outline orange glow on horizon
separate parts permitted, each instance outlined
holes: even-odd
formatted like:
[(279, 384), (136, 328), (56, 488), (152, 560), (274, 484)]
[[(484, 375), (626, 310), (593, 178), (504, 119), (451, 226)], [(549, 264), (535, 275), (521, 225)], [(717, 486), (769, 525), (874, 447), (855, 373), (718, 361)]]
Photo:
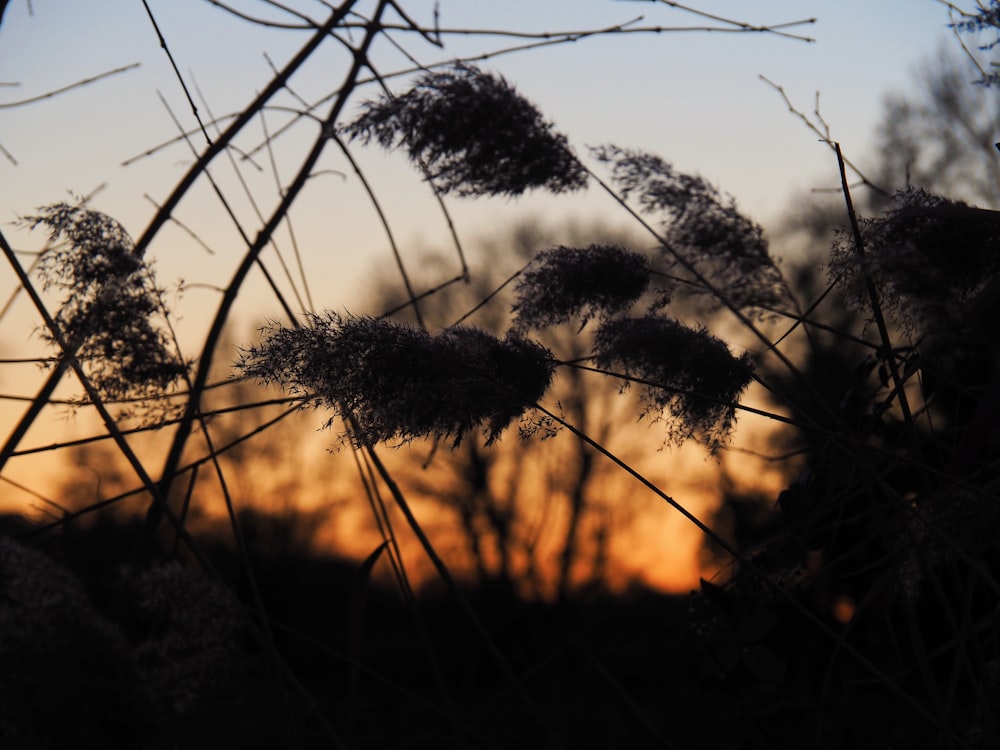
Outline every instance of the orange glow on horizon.
[[(309, 412), (291, 418), (223, 457), (227, 485), (238, 509), (253, 508), (278, 515), (304, 514), (307, 537), (316, 550), (361, 561), (381, 543), (349, 447), (337, 448), (336, 431), (316, 432), (317, 414)], [(685, 593), (697, 587), (699, 577), (712, 577), (717, 570), (705, 567), (702, 532), (655, 494), (599, 456), (600, 469), (587, 493), (611, 500), (608, 512), (624, 514), (612, 524), (603, 579), (608, 591), (621, 592), (636, 584), (671, 593)], [(658, 432), (644, 423), (631, 428), (616, 444), (642, 474), (703, 521), (709, 521), (722, 496), (718, 478), (723, 468), (742, 490), (755, 489), (773, 498), (781, 485), (781, 473), (764, 469), (755, 457), (730, 452), (716, 462), (695, 446), (641, 451)], [(56, 502), (79, 507), (140, 486), (133, 470), (118, 456), (111, 440), (86, 445), (82, 454), (63, 450), (13, 458), (3, 475)], [(544, 583), (544, 595), (551, 598), (559, 564), (559, 542), (567, 521), (557, 474), (545, 474), (561, 464), (560, 451), (570, 448), (571, 435), (563, 434), (550, 441), (530, 445), (526, 454), (531, 460), (525, 466), (497, 464), (491, 479), (500, 492), (518, 481), (524, 510), (535, 515), (543, 513), (542, 501), (554, 503), (542, 521), (536, 573)], [(429, 446), (416, 444), (398, 449), (378, 449), (436, 547), (459, 579), (467, 579), (475, 570), (466, 542), (456, 531), (456, 512), (428, 498), (435, 485), (443, 492), (449, 479), (439, 456), (425, 468), (418, 469)], [(82, 436), (102, 434), (103, 427), (85, 411), (70, 419), (64, 409), (33, 429), (22, 446), (42, 446)], [(414, 584), (420, 586), (437, 575), (398, 514), (392, 516)], [(202, 520), (223, 519), (226, 509), (209, 463), (204, 465), (193, 505)], [(59, 511), (45, 502), (8, 484), (0, 495), (0, 510), (53, 520)], [(159, 470), (171, 429), (128, 437), (148, 468)], [(210, 423), (215, 445), (222, 445), (249, 427), (238, 415), (217, 417)], [(187, 460), (208, 454), (203, 438), (194, 435)], [(589, 558), (593, 528), (581, 534), (580, 560)], [(144, 513), (146, 500), (123, 500), (127, 512)], [(576, 568), (570, 579), (580, 583), (586, 570)], [(511, 558), (515, 574), (525, 562), (516, 556)], [(496, 564), (495, 555), (487, 550), (487, 563)], [(63, 496), (73, 484), (75, 499)]]

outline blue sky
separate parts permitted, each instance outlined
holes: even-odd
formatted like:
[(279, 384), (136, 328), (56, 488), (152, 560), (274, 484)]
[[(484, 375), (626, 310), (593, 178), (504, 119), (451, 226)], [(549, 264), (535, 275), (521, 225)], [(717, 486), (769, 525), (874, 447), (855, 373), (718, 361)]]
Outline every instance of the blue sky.
[[(496, 58), (485, 64), (507, 76), (565, 132), (577, 149), (608, 142), (657, 152), (680, 168), (699, 173), (735, 196), (746, 212), (767, 224), (804, 190), (836, 184), (836, 165), (829, 151), (789, 113), (778, 96), (758, 79), (761, 74), (784, 86), (795, 103), (810, 112), (820, 91), (822, 112), (847, 154), (863, 164), (871, 162), (872, 137), (884, 93), (909, 85), (914, 64), (943, 44), (952, 43), (946, 6), (936, 0), (752, 0), (690, 1), (698, 9), (760, 25), (816, 17), (817, 23), (792, 29), (817, 40), (809, 43), (767, 35), (689, 32), (606, 37)], [(154, 209), (184, 172), (193, 157), (181, 143), (125, 167), (120, 164), (177, 133), (157, 91), (187, 128), (195, 122), (141, 2), (118, 0), (58, 4), (36, 0), (30, 17), (27, 2), (12, 0), (0, 32), (0, 81), (21, 83), (18, 88), (0, 87), (0, 102), (26, 98), (112, 68), (138, 62), (141, 67), (50, 100), (0, 112), (0, 142), (20, 163), (0, 162), (0, 221), (6, 222), (37, 207), (106, 185), (93, 204), (123, 221), (133, 234), (140, 234)], [(214, 114), (238, 111), (271, 76), (264, 52), (279, 66), (300, 46), (307, 33), (259, 29), (199, 0), (150, 0), (149, 4), (188, 84), (197, 83)], [(328, 282), (317, 294), (317, 307), (359, 306), (358, 282), (370, 268), (388, 261), (387, 244), (354, 178), (322, 174), (296, 217), (296, 233), (315, 271)], [(441, 0), (442, 26), (550, 31), (594, 28), (629, 21), (648, 26), (699, 26), (706, 22), (662, 3), (604, 0), (478, 2)], [(180, 230), (169, 232), (152, 249), (162, 276), (224, 285), (239, 241), (208, 188), (194, 192), (178, 214), (218, 252), (213, 257), (194, 247)], [(358, 154), (381, 197), (400, 241), (417, 252), (444, 243), (444, 224), (404, 160), (371, 150)], [(458, 231), (471, 238), (496, 232), (525, 215), (625, 218), (593, 190), (585, 196), (557, 199), (533, 195), (516, 201), (454, 202)], [(296, 92), (311, 100), (336, 87), (344, 70), (345, 54), (332, 43), (295, 82)], [(505, 40), (455, 37), (443, 52), (408, 38), (405, 43), (425, 63), (506, 44)], [(289, 178), (312, 131), (307, 125), (276, 146), (283, 179)], [(264, 209), (276, 200), (274, 178), (266, 168), (246, 173)], [(248, 205), (222, 159), (214, 169), (249, 226), (254, 222)], [(375, 51), (387, 71), (404, 66), (403, 57), (385, 45)], [(257, 14), (283, 17), (262, 3), (247, 0), (234, 4)], [(433, 3), (423, 0), (407, 5), (416, 18), (429, 19)], [(302, 0), (294, 5), (320, 20), (325, 12), (321, 3)], [(330, 157), (326, 169), (343, 171), (346, 165)], [(271, 128), (281, 123), (282, 112), (270, 112)]]

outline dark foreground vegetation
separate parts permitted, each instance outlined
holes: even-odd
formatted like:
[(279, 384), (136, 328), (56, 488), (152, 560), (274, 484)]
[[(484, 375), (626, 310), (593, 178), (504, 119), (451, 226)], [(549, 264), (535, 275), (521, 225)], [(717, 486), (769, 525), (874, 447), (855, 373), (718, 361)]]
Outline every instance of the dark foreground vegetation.
[[(997, 699), (996, 682), (955, 679), (956, 639), (939, 607), (918, 605), (908, 612), (888, 596), (860, 621), (845, 626), (830, 615), (827, 591), (814, 585), (794, 598), (828, 628), (867, 653), (894, 684), (873, 677), (795, 607), (755, 586), (718, 588), (710, 584), (688, 596), (667, 596), (638, 588), (618, 597), (530, 604), (504, 593), (479, 589), (465, 592), (489, 634), (478, 633), (451, 592), (426, 592), (409, 608), (394, 591), (376, 586), (358, 565), (331, 558), (302, 555), (253, 555), (273, 643), (264, 645), (261, 624), (245, 614), (253, 608), (237, 554), (223, 542), (204, 545), (220, 580), (174, 561), (133, 568), (120, 563), (131, 555), (142, 525), (103, 519), (38, 538), (23, 520), (7, 518), (1, 542), (0, 697), (5, 708), (0, 729), (6, 747), (225, 748), (321, 747), (398, 748), (660, 747), (697, 748), (851, 747), (864, 748), (948, 746), (930, 718), (898, 694), (896, 686), (934, 705), (927, 684), (949, 688), (954, 724), (972, 728), (982, 722)], [(984, 596), (957, 603), (971, 622), (993, 624)], [(273, 647), (288, 674), (276, 680), (266, 650)], [(987, 747), (968, 733), (969, 746)], [(917, 633), (925, 651), (913, 653)]]

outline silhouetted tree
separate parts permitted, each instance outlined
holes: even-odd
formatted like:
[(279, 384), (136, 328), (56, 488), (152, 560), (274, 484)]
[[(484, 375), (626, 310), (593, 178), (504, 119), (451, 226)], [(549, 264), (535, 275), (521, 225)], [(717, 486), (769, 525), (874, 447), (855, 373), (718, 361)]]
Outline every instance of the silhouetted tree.
[(878, 135), (875, 181), (890, 190), (913, 186), (947, 194), (955, 198), (991, 207), (1000, 206), (1000, 156), (994, 144), (1000, 139), (1000, 92), (994, 87), (980, 85), (981, 70), (951, 44), (920, 63), (911, 89), (890, 94), (885, 97)]

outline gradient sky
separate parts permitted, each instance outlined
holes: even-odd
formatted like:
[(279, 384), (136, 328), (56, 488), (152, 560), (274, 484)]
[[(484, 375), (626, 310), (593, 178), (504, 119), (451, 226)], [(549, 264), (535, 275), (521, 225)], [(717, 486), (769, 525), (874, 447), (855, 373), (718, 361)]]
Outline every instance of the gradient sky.
[[(609, 143), (656, 152), (684, 171), (697, 172), (737, 198), (744, 211), (768, 225), (809, 188), (837, 185), (837, 165), (828, 148), (789, 113), (777, 94), (758, 79), (761, 74), (782, 85), (797, 106), (811, 113), (818, 90), (823, 115), (848, 156), (862, 165), (870, 164), (882, 96), (912, 84), (913, 66), (944, 44), (954, 44), (946, 7), (936, 0), (719, 0), (691, 3), (702, 10), (755, 24), (775, 24), (816, 17), (817, 23), (788, 29), (816, 39), (811, 43), (771, 35), (708, 32), (614, 35), (493, 58), (483, 65), (506, 76), (564, 132), (581, 155), (588, 145)], [(139, 63), (139, 67), (50, 99), (0, 111), (0, 142), (18, 164), (0, 158), (0, 223), (17, 249), (37, 247), (41, 239), (9, 224), (37, 207), (100, 189), (91, 205), (121, 220), (133, 235), (141, 234), (151, 215), (192, 163), (190, 147), (180, 143), (132, 160), (178, 134), (164, 101), (185, 128), (195, 127), (194, 116), (140, 1), (53, 2), (12, 0), (0, 28), (0, 82), (20, 85), (0, 87), (0, 104), (27, 99), (118, 67)], [(344, 160), (331, 149), (292, 216), (316, 307), (367, 313), (367, 282), (377, 273), (395, 273), (388, 243), (369, 202)], [(239, 112), (272, 77), (264, 52), (280, 68), (310, 33), (257, 28), (201, 0), (148, 0), (181, 73), (197, 97), (202, 117)], [(192, 191), (175, 215), (215, 251), (211, 255), (175, 226), (163, 230), (151, 248), (162, 287), (172, 290), (181, 278), (189, 285), (178, 308), (182, 341), (195, 342), (245, 246), (209, 188), (205, 184)], [(702, 26), (707, 22), (662, 3), (603, 0), (440, 1), (441, 27), (549, 31), (593, 29), (633, 21), (640, 26)], [(403, 158), (361, 148), (356, 153), (382, 203), (407, 261), (414, 264), (423, 251), (448, 248), (446, 225), (428, 192)], [(502, 233), (523, 217), (625, 223), (623, 211), (595, 189), (583, 195), (554, 198), (532, 194), (514, 201), (449, 200), (457, 229), (466, 242)], [(348, 60), (342, 47), (330, 42), (292, 82), (295, 93), (313, 102), (339, 87)], [(410, 36), (398, 40), (424, 64), (506, 47), (511, 38), (450, 36), (443, 52)], [(5, 357), (41, 347), (32, 331), (38, 320), (23, 299), (3, 321), (0, 349)], [(307, 120), (274, 145), (280, 180), (287, 184), (316, 131)], [(252, 238), (259, 224), (228, 162), (220, 157), (211, 170)], [(259, 151), (255, 166), (240, 166), (265, 216), (279, 199), (267, 151)], [(237, 314), (246, 325), (280, 316), (281, 310), (261, 284), (249, 286)], [(0, 370), (0, 391), (32, 393), (37, 386), (37, 369)], [(383, 43), (372, 52), (383, 75), (409, 66), (399, 51)], [(244, 0), (233, 5), (275, 19), (288, 19), (263, 3)], [(424, 0), (404, 5), (420, 20), (429, 21), (435, 3)], [(238, 143), (246, 151), (260, 143), (264, 124), (249, 129)], [(296, 0), (294, 6), (321, 20), (326, 12), (318, 1)], [(270, 133), (291, 116), (275, 107), (265, 114)], [(17, 417), (21, 405), (0, 403), (0, 426)], [(0, 294), (5, 301), (15, 286), (12, 273), (0, 271)], [(282, 94), (274, 104), (294, 108), (294, 98)], [(287, 231), (276, 235), (290, 258)], [(191, 144), (202, 149), (204, 138), (195, 134)], [(263, 256), (279, 277), (274, 256)], [(377, 92), (369, 87), (354, 102)]]
[[(947, 9), (937, 0), (759, 0), (695, 2), (697, 8), (759, 25), (816, 17), (816, 24), (789, 29), (817, 39), (813, 44), (769, 35), (688, 32), (608, 37), (495, 58), (486, 65), (512, 79), (568, 136), (576, 149), (608, 142), (657, 152), (681, 169), (699, 173), (736, 197), (746, 212), (764, 222), (780, 214), (801, 190), (836, 185), (836, 165), (827, 149), (788, 112), (777, 94), (757, 79), (762, 74), (783, 85), (796, 104), (809, 112), (819, 90), (822, 112), (847, 154), (863, 164), (869, 160), (882, 95), (908, 84), (914, 63), (950, 38)], [(0, 88), (0, 102), (24, 99), (119, 66), (140, 63), (139, 68), (49, 100), (1, 112), (0, 142), (18, 161), (17, 167), (0, 159), (0, 221), (7, 222), (41, 205), (106, 186), (93, 205), (121, 219), (133, 234), (139, 234), (155, 209), (145, 196), (161, 200), (189, 166), (192, 154), (182, 143), (125, 167), (120, 163), (177, 134), (158, 91), (186, 128), (196, 124), (141, 2), (35, 3), (32, 17), (25, 1), (13, 0), (0, 29), (0, 81), (20, 83), (18, 88)], [(258, 29), (201, 0), (151, 0), (149, 4), (188, 84), (197, 84), (215, 115), (237, 112), (269, 79), (265, 51), (280, 67), (302, 42), (308, 32)], [(296, 217), (299, 238), (316, 271), (330, 281), (317, 295), (325, 306), (359, 305), (357, 275), (386, 261), (387, 244), (355, 180), (328, 174)], [(546, 31), (595, 28), (645, 17), (637, 26), (701, 26), (706, 21), (656, 2), (476, 2), (445, 0), (439, 4), (442, 26)], [(360, 154), (402, 243), (425, 248), (443, 242), (444, 224), (405, 162), (370, 149)], [(192, 277), (192, 263), (209, 283), (224, 283), (229, 271), (225, 249), (240, 242), (206, 189), (181, 206), (183, 219), (220, 253), (212, 259), (179, 235), (152, 248), (162, 275)], [(452, 201), (459, 229), (467, 238), (488, 234), (527, 214), (625, 218), (608, 200), (591, 190), (586, 196), (554, 199), (533, 194), (516, 201)], [(294, 83), (297, 92), (311, 101), (336, 87), (343, 72), (344, 53), (332, 43)], [(443, 53), (408, 37), (407, 47), (425, 63), (508, 44), (507, 40), (453, 37)], [(311, 123), (277, 145), (284, 179), (289, 179), (299, 158), (295, 148), (314, 133)], [(273, 175), (248, 171), (263, 206), (274, 205)], [(385, 45), (375, 51), (385, 73), (404, 66), (400, 54)], [(262, 3), (246, 1), (237, 6), (273, 18), (289, 19)], [(302, 0), (296, 6), (322, 19), (323, 5)], [(415, 17), (430, 18), (431, 2), (412, 3)], [(243, 217), (250, 213), (234, 187), (231, 194)], [(220, 160), (214, 170), (225, 179), (231, 170)], [(272, 130), (286, 116), (268, 112)], [(346, 168), (331, 154), (327, 169)]]

